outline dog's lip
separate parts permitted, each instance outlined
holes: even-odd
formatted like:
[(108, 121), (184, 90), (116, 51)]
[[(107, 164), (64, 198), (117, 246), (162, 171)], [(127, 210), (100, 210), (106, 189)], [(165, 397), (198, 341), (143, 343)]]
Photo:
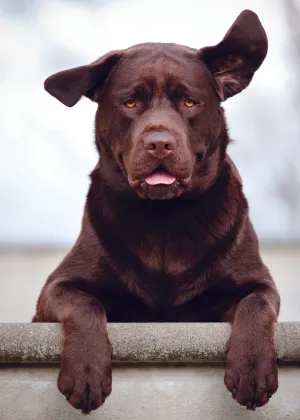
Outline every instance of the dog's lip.
[[(159, 186), (166, 186), (166, 187), (178, 184), (185, 185), (185, 186), (189, 184), (191, 180), (192, 174), (185, 178), (176, 177), (164, 168), (157, 168), (151, 173), (143, 177), (139, 178), (133, 178), (128, 174), (128, 180), (131, 186), (135, 188), (142, 186), (154, 187)], [(163, 182), (158, 182), (160, 178)], [(154, 174), (156, 176), (154, 179)], [(148, 177), (148, 182), (146, 181)]]

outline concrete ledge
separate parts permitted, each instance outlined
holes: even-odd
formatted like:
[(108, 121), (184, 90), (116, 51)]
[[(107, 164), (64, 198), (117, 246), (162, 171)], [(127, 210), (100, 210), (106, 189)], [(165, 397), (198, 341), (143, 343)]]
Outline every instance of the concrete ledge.
[[(279, 367), (279, 389), (268, 404), (254, 413), (238, 405), (224, 386), (224, 375), (225, 345), (230, 333), (230, 326), (226, 324), (111, 324), (107, 327), (114, 350), (113, 390), (103, 407), (87, 416), (91, 420), (159, 420), (163, 419), (180, 420), (231, 420), (235, 419), (248, 420), (258, 419), (263, 420), (299, 420), (300, 414), (300, 323), (284, 323), (276, 325), (276, 348), (278, 357), (282, 362)], [(63, 338), (61, 324), (0, 324), (0, 420), (58, 420), (79, 420), (88, 418), (69, 405), (64, 396), (57, 390), (57, 381)]]
[[(230, 325), (223, 323), (179, 323), (175, 324), (164, 323), (132, 324), (108, 324), (109, 335), (114, 351), (113, 359), (115, 363), (175, 363), (206, 363), (223, 362), (225, 358), (225, 346), (230, 334)], [(0, 363), (53, 363), (60, 361), (63, 338), (60, 324), (44, 324), (34, 323), (32, 324), (0, 324)], [(276, 330), (276, 348), (278, 359), (283, 362), (300, 362), (300, 323), (290, 323), (277, 323)]]

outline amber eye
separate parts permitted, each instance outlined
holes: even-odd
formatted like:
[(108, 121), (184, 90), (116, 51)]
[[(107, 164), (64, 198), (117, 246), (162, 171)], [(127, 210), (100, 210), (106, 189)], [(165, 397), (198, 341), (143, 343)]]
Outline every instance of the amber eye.
[(130, 99), (128, 100), (124, 103), (128, 108), (132, 108), (136, 106), (136, 101), (134, 99)]
[(186, 99), (185, 100), (185, 106), (190, 107), (192, 107), (195, 103), (192, 99), (188, 98)]

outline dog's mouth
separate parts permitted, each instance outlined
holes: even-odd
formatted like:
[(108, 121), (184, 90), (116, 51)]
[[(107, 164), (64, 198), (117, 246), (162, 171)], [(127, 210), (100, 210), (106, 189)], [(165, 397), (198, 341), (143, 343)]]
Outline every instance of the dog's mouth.
[(188, 185), (191, 179), (191, 175), (186, 178), (178, 178), (172, 174), (165, 168), (162, 166), (160, 166), (153, 171), (153, 172), (146, 176), (142, 178), (138, 179), (134, 179), (129, 176), (128, 177), (129, 182), (132, 187), (139, 187), (154, 186), (152, 187), (159, 186), (169, 186), (182, 184), (183, 185)]
[(169, 185), (173, 184), (176, 180), (176, 177), (171, 174), (165, 169), (161, 167), (162, 168), (158, 168), (153, 172), (151, 174), (144, 178), (144, 181), (146, 184), (154, 186), (155, 185)]

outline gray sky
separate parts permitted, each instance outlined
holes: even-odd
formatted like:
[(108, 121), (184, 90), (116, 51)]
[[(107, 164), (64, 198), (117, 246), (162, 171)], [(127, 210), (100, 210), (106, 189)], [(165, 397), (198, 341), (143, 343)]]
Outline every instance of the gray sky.
[[(79, 231), (85, 197), (89, 183), (88, 175), (95, 164), (97, 158), (93, 143), (93, 122), (96, 106), (84, 98), (73, 109), (66, 108), (43, 90), (43, 80), (52, 73), (70, 67), (85, 64), (109, 51), (148, 41), (174, 42), (198, 48), (218, 43), (242, 9), (250, 8), (259, 15), (269, 38), (268, 56), (247, 90), (225, 103), (231, 136), (235, 141), (229, 151), (241, 173), (250, 205), (252, 220), (262, 240), (283, 241), (300, 240), (300, 185), (299, 162), (300, 150), (298, 112), (292, 107), (294, 87), (291, 82), (296, 69), (290, 65), (294, 53), (289, 48), (289, 32), (285, 19), (284, 2), (277, 0), (232, 0), (225, 5), (223, 0), (198, 1), (190, 0), (176, 3), (172, 0), (72, 1), (58, 1), (12, 2), (0, 0), (0, 78), (1, 100), (0, 139), (1, 144), (0, 165), (0, 244), (70, 244), (75, 240)], [(286, 182), (291, 176), (293, 182)]]

